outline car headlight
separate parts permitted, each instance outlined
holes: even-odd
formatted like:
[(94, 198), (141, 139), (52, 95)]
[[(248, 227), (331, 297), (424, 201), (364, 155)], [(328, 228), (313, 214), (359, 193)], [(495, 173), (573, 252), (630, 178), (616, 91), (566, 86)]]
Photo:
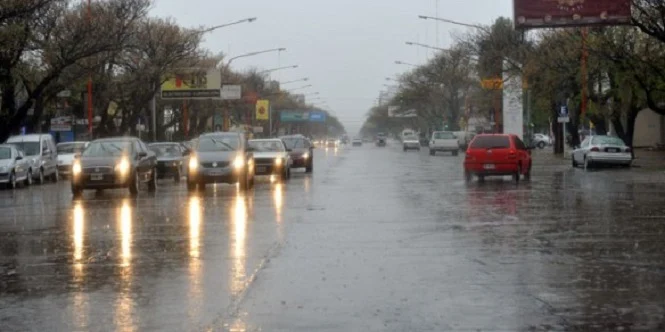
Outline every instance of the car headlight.
[(240, 169), (244, 166), (245, 162), (243, 157), (241, 156), (237, 156), (234, 161), (233, 164), (236, 169)]
[(308, 153), (304, 153), (303, 156), (304, 159), (308, 159), (309, 158), (309, 154)]
[(130, 166), (129, 162), (126, 158), (122, 158), (115, 167), (115, 171), (119, 173), (124, 176), (128, 174)]
[(8, 172), (8, 167), (0, 167), (0, 173), (4, 173)]
[(77, 175), (81, 173), (82, 169), (80, 162), (76, 161), (78, 162), (74, 162), (72, 166), (72, 173), (75, 175)]
[(275, 165), (277, 166), (281, 166), (283, 162), (281, 158), (276, 158), (275, 161)]
[(195, 157), (191, 157), (189, 160), (189, 167), (190, 171), (196, 171), (199, 165), (198, 159)]

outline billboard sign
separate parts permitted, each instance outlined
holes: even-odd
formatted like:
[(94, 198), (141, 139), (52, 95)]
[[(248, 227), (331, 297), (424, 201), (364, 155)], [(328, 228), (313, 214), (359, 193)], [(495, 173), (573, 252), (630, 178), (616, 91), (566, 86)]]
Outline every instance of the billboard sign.
[(324, 123), (326, 122), (326, 114), (327, 113), (323, 112), (314, 111), (309, 113), (309, 122), (313, 122)]
[(63, 132), (72, 131), (72, 117), (70, 116), (62, 116), (60, 117), (55, 117), (50, 120), (50, 130), (54, 132)]
[(221, 99), (224, 100), (238, 100), (242, 98), (242, 89), (240, 85), (234, 85), (224, 84), (221, 88)]
[(175, 74), (165, 80), (161, 87), (161, 95), (162, 99), (221, 99), (221, 75), (220, 71), (215, 69), (203, 70), (192, 69), (181, 73)]
[(281, 111), (280, 114), (280, 121), (283, 122), (307, 122), (309, 118), (308, 114), (307, 112), (299, 111)]
[(631, 0), (513, 0), (514, 10), (514, 20), (516, 28), (537, 28), (556, 27), (602, 25), (623, 25), (630, 24), (631, 20)]

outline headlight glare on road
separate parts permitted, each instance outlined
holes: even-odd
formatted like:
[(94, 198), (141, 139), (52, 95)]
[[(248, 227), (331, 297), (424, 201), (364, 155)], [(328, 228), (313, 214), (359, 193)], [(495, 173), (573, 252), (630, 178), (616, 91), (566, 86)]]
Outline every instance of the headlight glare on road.
[(282, 160), (281, 158), (276, 158), (275, 161), (275, 165), (277, 166), (281, 166), (283, 161)]
[(126, 158), (122, 158), (115, 167), (115, 171), (119, 173), (120, 173), (121, 176), (124, 176), (128, 174), (130, 166), (129, 162)]
[(189, 160), (189, 167), (190, 171), (196, 171), (199, 165), (198, 159), (195, 157), (191, 157)]
[(245, 162), (243, 157), (241, 156), (237, 156), (234, 161), (233, 164), (235, 169), (241, 169), (244, 165)]
[(73, 163), (72, 167), (72, 171), (73, 175), (77, 175), (81, 173), (82, 169), (80, 162), (77, 161)]
[(303, 159), (308, 159), (309, 158), (309, 154), (308, 153), (304, 153), (303, 155)]

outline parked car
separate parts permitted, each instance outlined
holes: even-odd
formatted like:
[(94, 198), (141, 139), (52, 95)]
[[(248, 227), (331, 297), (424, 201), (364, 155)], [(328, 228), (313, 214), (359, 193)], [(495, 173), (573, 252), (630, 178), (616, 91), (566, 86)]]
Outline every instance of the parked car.
[(387, 137), (382, 133), (378, 133), (376, 137), (375, 143), (377, 147), (385, 147), (387, 144)]
[(459, 140), (453, 132), (445, 131), (437, 131), (432, 134), (431, 140), (429, 144), (429, 153), (432, 157), (438, 152), (451, 152), (453, 156), (457, 156), (459, 152)]
[(632, 162), (632, 150), (620, 138), (611, 136), (601, 135), (596, 136), (588, 136), (582, 141), (579, 147), (572, 152), (572, 164), (574, 168), (579, 165), (583, 165), (587, 169), (597, 165), (618, 165), (626, 167), (630, 167)]
[(187, 170), (187, 187), (190, 192), (198, 188), (202, 190), (208, 184), (217, 183), (238, 184), (241, 190), (247, 190), (254, 186), (254, 159), (253, 154), (248, 147), (243, 133), (235, 132), (218, 132), (201, 135), (196, 141), (189, 158)]
[(538, 149), (543, 149), (547, 146), (552, 145), (553, 141), (548, 135), (542, 134), (534, 134), (532, 140), (533, 147), (534, 146), (540, 148)]
[(157, 178), (162, 179), (168, 177), (172, 177), (175, 182), (180, 182), (184, 170), (183, 168), (189, 151), (183, 143), (165, 142), (161, 142), (159, 143), (153, 143), (148, 145), (149, 149), (154, 152), (157, 158)]
[(253, 140), (249, 140), (248, 144), (254, 156), (255, 166), (255, 175), (275, 175), (280, 176), (281, 180), (286, 180), (290, 178), (291, 174), (291, 167), (292, 161), (287, 148), (283, 141), (279, 139), (255, 139)]
[(464, 162), (465, 179), (469, 182), (475, 174), (481, 181), (487, 176), (497, 176), (512, 175), (514, 180), (518, 183), (522, 175), (526, 179), (530, 179), (532, 163), (530, 151), (521, 139), (515, 135), (509, 134), (481, 134), (474, 137), (467, 150)]
[(359, 147), (363, 145), (363, 140), (361, 138), (357, 138), (357, 137), (352, 140), (352, 146), (357, 147)]
[(0, 184), (4, 184), (7, 188), (16, 189), (18, 182), (23, 182), (27, 185), (31, 183), (28, 180), (28, 165), (26, 160), (23, 156), (22, 151), (18, 150), (14, 145), (8, 144), (0, 144)]
[(62, 176), (71, 176), (71, 171), (72, 165), (76, 155), (81, 154), (84, 149), (88, 146), (89, 142), (83, 141), (77, 141), (73, 142), (63, 142), (56, 145), (57, 152), (58, 168), (58, 174)]
[(57, 149), (53, 137), (49, 134), (31, 134), (27, 135), (12, 136), (6, 142), (13, 145), (23, 152), (28, 165), (28, 178), (31, 184), (34, 178), (42, 185), (47, 177), (54, 182), (58, 182), (57, 155)]
[(412, 149), (420, 151), (420, 146), (421, 148), (420, 142), (417, 136), (415, 135), (403, 135), (402, 138), (403, 151), (405, 152)]
[(307, 173), (311, 173), (313, 171), (314, 157), (314, 148), (310, 141), (305, 137), (301, 135), (292, 135), (288, 136), (283, 136), (279, 138), (284, 141), (286, 148), (290, 150), (290, 154), (292, 161), (291, 168), (305, 168)]
[(134, 137), (117, 137), (93, 140), (88, 146), (75, 160), (72, 167), (71, 189), (74, 197), (78, 197), (87, 189), (101, 190), (105, 189), (128, 188), (131, 195), (138, 195), (140, 183), (146, 183), (150, 192), (154, 192), (156, 188), (157, 172), (157, 159), (155, 153), (150, 150), (143, 141)]

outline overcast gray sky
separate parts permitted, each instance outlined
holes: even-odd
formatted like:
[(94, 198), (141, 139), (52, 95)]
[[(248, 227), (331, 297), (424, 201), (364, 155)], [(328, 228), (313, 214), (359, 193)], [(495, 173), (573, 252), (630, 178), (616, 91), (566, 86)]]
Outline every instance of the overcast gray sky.
[[(386, 82), (385, 78), (407, 70), (408, 66), (395, 65), (395, 59), (416, 64), (425, 62), (432, 54), (422, 48), (404, 45), (407, 40), (446, 48), (452, 41), (451, 32), (464, 32), (464, 28), (417, 18), (418, 15), (437, 16), (437, 0), (338, 0), (334, 1), (304, 0), (156, 0), (151, 15), (162, 17), (173, 17), (181, 26), (193, 27), (218, 25), (250, 17), (257, 17), (258, 21), (233, 26), (215, 31), (207, 35), (204, 46), (215, 53), (223, 52), (232, 56), (265, 49), (284, 47), (287, 52), (260, 55), (236, 60), (231, 67), (242, 71), (253, 67), (266, 69), (299, 64), (299, 68), (275, 72), (272, 78), (283, 82), (309, 76), (312, 87), (301, 91), (305, 93), (319, 92), (333, 113), (339, 117), (349, 133), (355, 135)], [(438, 0), (438, 16), (459, 21), (486, 24), (491, 24), (498, 16), (512, 16), (512, 0)], [(296, 88), (306, 84), (294, 83), (283, 88)]]

